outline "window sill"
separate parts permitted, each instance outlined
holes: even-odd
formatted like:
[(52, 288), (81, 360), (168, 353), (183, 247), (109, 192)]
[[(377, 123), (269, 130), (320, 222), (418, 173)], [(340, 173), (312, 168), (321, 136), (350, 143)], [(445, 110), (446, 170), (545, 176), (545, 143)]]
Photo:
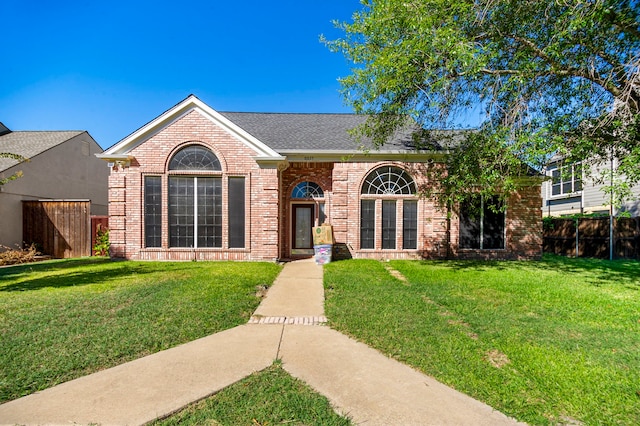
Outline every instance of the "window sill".
[(506, 248), (492, 249), (469, 248), (458, 248), (458, 251), (463, 252), (489, 252), (493, 251), (498, 252), (498, 251), (505, 252), (508, 250)]
[(164, 248), (160, 247), (146, 247), (141, 249), (141, 251), (152, 252), (163, 252), (167, 251), (184, 252), (198, 251), (203, 252), (203, 251), (214, 252), (224, 251), (243, 252), (250, 252), (250, 250), (243, 248), (233, 248), (211, 247), (195, 248), (173, 247)]
[(546, 199), (550, 200), (559, 200), (572, 198), (576, 198), (582, 196), (582, 191), (577, 191), (579, 192), (574, 192), (565, 194), (551, 195)]
[(421, 251), (418, 249), (377, 249), (363, 248), (358, 249), (361, 251), (368, 252), (406, 252), (408, 253)]

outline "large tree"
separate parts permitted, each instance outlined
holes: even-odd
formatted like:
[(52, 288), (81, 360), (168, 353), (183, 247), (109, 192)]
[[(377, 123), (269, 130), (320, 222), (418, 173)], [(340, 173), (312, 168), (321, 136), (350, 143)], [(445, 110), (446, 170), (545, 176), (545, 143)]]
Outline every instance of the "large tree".
[[(619, 172), (625, 177), (613, 189), (621, 198), (629, 185), (640, 181), (640, 71), (639, 0), (361, 0), (362, 9), (354, 13), (352, 22), (335, 22), (345, 32), (341, 39), (325, 41), (332, 50), (341, 52), (355, 65), (350, 76), (340, 79), (345, 99), (357, 113), (370, 115), (367, 123), (359, 132), (381, 145), (411, 117), (425, 129), (448, 129), (462, 126), (474, 112), (479, 118), (474, 130), (461, 139), (459, 131), (448, 144), (447, 169), (431, 167), (427, 172), (437, 184), (426, 191), (446, 205), (452, 205), (478, 191), (486, 195), (512, 192), (532, 168), (539, 170), (554, 155), (573, 161), (605, 162), (615, 155), (620, 162)], [(439, 139), (448, 133), (438, 132)]]

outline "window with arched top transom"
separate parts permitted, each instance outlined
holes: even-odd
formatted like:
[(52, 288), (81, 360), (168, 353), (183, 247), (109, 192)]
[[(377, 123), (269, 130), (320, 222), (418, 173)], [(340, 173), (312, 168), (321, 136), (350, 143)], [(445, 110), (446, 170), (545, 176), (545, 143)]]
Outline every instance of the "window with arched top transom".
[[(144, 177), (144, 229), (145, 247), (150, 248), (168, 247), (169, 248), (244, 248), (246, 240), (245, 219), (245, 176), (228, 176), (222, 173), (221, 163), (216, 155), (206, 146), (191, 144), (180, 149), (169, 159), (168, 176), (148, 175)], [(227, 197), (222, 197), (225, 190)], [(163, 199), (165, 193), (168, 199)]]
[[(373, 170), (365, 177), (361, 189), (360, 212), (360, 249), (371, 249), (396, 250), (400, 244), (401, 249), (417, 249), (418, 241), (418, 201), (416, 197), (416, 186), (412, 177), (402, 168), (395, 166), (383, 166)], [(399, 239), (397, 231), (401, 232)]]

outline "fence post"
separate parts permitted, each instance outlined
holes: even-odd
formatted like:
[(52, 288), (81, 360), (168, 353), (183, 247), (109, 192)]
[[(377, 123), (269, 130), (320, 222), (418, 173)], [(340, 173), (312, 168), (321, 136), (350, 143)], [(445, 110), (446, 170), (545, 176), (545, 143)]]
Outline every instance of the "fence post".
[(575, 227), (576, 232), (575, 245), (575, 257), (578, 258), (579, 256), (579, 229), (580, 219), (578, 218), (576, 218)]
[(614, 219), (613, 214), (610, 214), (609, 219), (609, 260), (613, 260), (614, 246)]
[(636, 224), (635, 231), (635, 239), (634, 244), (635, 242), (635, 248), (636, 256), (640, 261), (640, 217), (636, 217), (635, 219)]

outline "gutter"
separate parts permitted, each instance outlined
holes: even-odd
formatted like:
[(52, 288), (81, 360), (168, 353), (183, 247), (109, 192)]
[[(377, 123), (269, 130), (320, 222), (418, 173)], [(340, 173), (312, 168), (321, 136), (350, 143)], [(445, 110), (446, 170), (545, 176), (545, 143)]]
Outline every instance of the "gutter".
[(281, 149), (277, 152), (285, 157), (290, 162), (330, 162), (375, 161), (392, 160), (408, 162), (422, 162), (442, 159), (446, 156), (447, 152), (439, 151), (424, 151), (420, 152), (403, 150), (385, 151), (381, 151), (373, 150), (369, 151), (361, 150), (307, 150)]

